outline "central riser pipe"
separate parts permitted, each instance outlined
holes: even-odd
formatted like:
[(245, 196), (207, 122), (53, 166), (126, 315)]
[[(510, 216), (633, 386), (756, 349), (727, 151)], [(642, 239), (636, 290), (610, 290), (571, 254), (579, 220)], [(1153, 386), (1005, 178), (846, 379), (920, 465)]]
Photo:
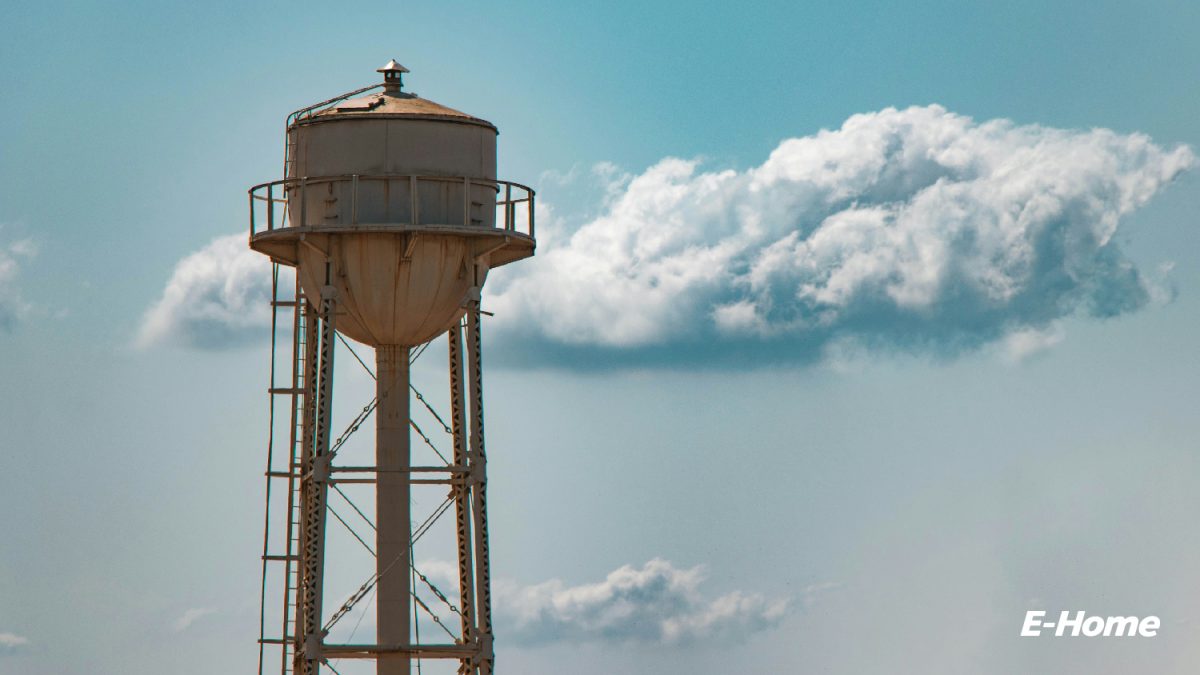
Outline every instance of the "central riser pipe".
[[(390, 647), (410, 645), (411, 581), (410, 455), (409, 347), (377, 346), (376, 351), (377, 396), (376, 427), (377, 505), (376, 521), (377, 525), (376, 541), (378, 582), (377, 603), (377, 643)], [(411, 663), (408, 655), (382, 656), (378, 661), (377, 675), (410, 675)]]

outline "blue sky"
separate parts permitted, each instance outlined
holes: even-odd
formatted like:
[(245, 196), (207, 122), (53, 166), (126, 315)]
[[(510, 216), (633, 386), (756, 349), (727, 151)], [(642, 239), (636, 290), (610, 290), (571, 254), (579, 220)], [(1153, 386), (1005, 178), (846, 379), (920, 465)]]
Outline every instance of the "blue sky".
[[(833, 673), (1194, 672), (1197, 652), (1198, 474), (1194, 337), (1200, 326), (1200, 264), (1195, 223), (1200, 183), (1179, 154), (1200, 146), (1195, 3), (758, 3), (747, 6), (668, 3), (188, 4), (182, 3), (7, 3), (0, 10), (0, 346), (4, 546), (0, 548), (0, 674), (247, 672), (255, 660), (267, 356), (253, 335), (225, 349), (191, 349), (180, 339), (139, 344), (144, 321), (184, 258), (247, 226), (245, 188), (278, 177), (287, 112), (375, 80), (374, 69), (393, 56), (414, 71), (406, 80), (420, 95), (492, 120), (500, 129), (500, 176), (535, 185), (548, 211), (538, 258), (495, 274), (487, 385), (494, 568), (513, 605), (540, 617), (532, 625), (511, 612), (498, 626), (500, 667), (530, 673), (630, 673), (827, 672)], [(608, 272), (594, 267), (575, 304), (540, 293), (590, 250), (575, 233), (625, 230), (638, 242), (664, 220), (643, 199), (679, 188), (680, 245), (637, 260), (679, 269), (679, 252), (742, 239), (705, 208), (711, 202), (789, 214), (785, 231), (871, 205), (938, 242), (937, 222), (983, 234), (995, 231), (922, 200), (938, 177), (887, 160), (908, 192), (849, 191), (846, 204), (820, 211), (795, 208), (788, 189), (760, 204), (744, 189), (772, 158), (857, 157), (867, 138), (844, 125), (857, 114), (865, 129), (941, 129), (959, 123), (968, 158), (998, 162), (977, 181), (948, 173), (943, 183), (995, 196), (1021, 179), (1046, 179), (1010, 201), (967, 200), (980, 214), (1028, 204), (1050, 188), (1097, 209), (1043, 220), (1074, 242), (1106, 214), (1115, 214), (1114, 245), (1080, 245), (1070, 265), (1097, 284), (1053, 298), (1053, 310), (1001, 301), (991, 330), (936, 292), (917, 303), (954, 330), (899, 340), (896, 325), (932, 326), (896, 301), (882, 329), (862, 329), (882, 285), (851, 284), (850, 300), (820, 304), (844, 330), (812, 347), (812, 330), (778, 322), (779, 284), (755, 296), (736, 284), (683, 284), (661, 307), (691, 309), (652, 330), (615, 331), (613, 315), (589, 316)], [(1027, 609), (1161, 615), (1160, 637), (1136, 641), (1024, 640), (1015, 637)], [(554, 613), (537, 599), (584, 586), (672, 587), (637, 609), (648, 630), (632, 635)], [(653, 628), (665, 619), (701, 621), (729, 593), (748, 598), (746, 611), (695, 629), (699, 642), (675, 642)], [(777, 333), (719, 331), (714, 308), (742, 300)], [(340, 414), (348, 420), (369, 397), (369, 382), (343, 358)], [(1102, 319), (1097, 288), (1147, 292)], [(1112, 206), (1122, 186), (1142, 180), (1148, 194), (1127, 210)], [(733, 271), (764, 261), (762, 241), (729, 258)], [(1027, 149), (1054, 151), (1009, 173), (994, 168)], [(780, 267), (785, 290), (829, 281)], [(1148, 135), (1161, 157), (1126, 148), (1132, 134)], [(834, 156), (823, 129), (844, 139), (850, 154)], [(888, 245), (849, 247), (878, 263)], [(919, 134), (896, 131), (887, 137), (908, 147)], [(689, 607), (688, 615), (662, 614), (671, 602)], [(979, 131), (1002, 119), (1012, 134)], [(1108, 284), (1134, 268), (1137, 284)], [(789, 609), (764, 619), (777, 599)]]

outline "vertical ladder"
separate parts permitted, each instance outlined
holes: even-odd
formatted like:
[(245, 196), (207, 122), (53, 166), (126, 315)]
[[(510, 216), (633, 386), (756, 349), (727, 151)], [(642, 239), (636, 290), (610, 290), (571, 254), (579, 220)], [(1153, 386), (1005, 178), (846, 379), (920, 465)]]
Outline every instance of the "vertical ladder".
[(297, 283), (293, 343), (293, 392), (289, 458), (286, 539), (284, 558), (284, 586), (281, 635), (284, 643), (282, 657), (281, 674), (286, 675), (292, 673), (296, 646), (299, 640), (294, 610), (298, 604), (300, 535), (300, 507), (299, 492), (302, 456), (305, 436), (305, 408), (308, 400), (307, 391), (308, 372), (307, 325), (309, 319), (305, 300)]
[[(265, 622), (260, 629), (259, 675), (266, 675), (275, 668), (267, 668), (264, 652), (268, 645), (277, 647), (280, 660), (279, 672), (283, 675), (291, 674), (297, 644), (299, 640), (295, 610), (298, 604), (300, 537), (300, 503), (301, 463), (306, 443), (306, 429), (311, 429), (307, 408), (311, 400), (309, 374), (310, 349), (309, 345), (310, 319), (307, 303), (297, 282), (290, 299), (282, 298), (278, 286), (278, 264), (273, 269), (275, 281), (272, 287), (272, 367), (270, 389), (272, 417), (271, 441), (268, 452), (266, 521), (264, 534), (262, 615), (266, 617), (268, 573), (272, 563), (283, 562), (283, 594), (282, 623), (278, 635), (266, 635)], [(288, 397), (290, 418), (286, 470), (275, 469), (273, 454), (275, 432), (273, 422), (276, 396)], [(285, 487), (287, 518), (282, 552), (277, 552), (270, 536), (271, 494), (274, 486)], [(290, 319), (292, 332), (289, 386), (277, 386), (274, 360), (280, 329), (285, 323), (282, 319)]]

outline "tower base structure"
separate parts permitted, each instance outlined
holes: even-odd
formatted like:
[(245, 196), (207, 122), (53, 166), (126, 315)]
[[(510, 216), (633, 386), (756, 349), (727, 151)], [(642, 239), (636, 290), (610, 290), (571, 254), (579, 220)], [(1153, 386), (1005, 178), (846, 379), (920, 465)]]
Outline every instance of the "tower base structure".
[[(315, 675), (344, 660), (374, 660), (378, 675), (411, 675), (414, 663), (428, 659), (455, 661), (460, 675), (491, 675), (494, 667), (490, 598), (480, 310), (478, 300), (469, 300), (463, 318), (445, 333), (448, 354), (449, 414), (443, 417), (410, 382), (410, 364), (424, 349), (385, 345), (375, 348), (376, 397), (341, 436), (332, 436), (333, 364), (336, 351), (353, 348), (336, 331), (337, 289), (326, 284), (321, 298), (309, 299), (297, 282), (292, 292), (281, 291), (277, 265), (273, 309), (271, 408), (273, 421), (267, 471), (267, 510), (264, 538), (259, 673)], [(333, 612), (324, 595), (326, 528), (344, 525), (375, 555), (375, 568), (360, 588)], [(413, 564), (415, 542), (453, 511), (459, 586), (447, 594)], [(443, 465), (416, 466), (411, 463), (413, 430), (433, 448), (431, 439), (412, 422), (411, 407), (414, 395), (442, 425), (453, 448)], [(349, 501), (340, 485), (374, 484), (376, 493), (374, 524), (351, 501), (349, 505), (375, 528), (374, 547), (329, 506), (332, 490)], [(337, 460), (346, 439), (371, 416), (375, 416), (375, 465), (347, 466)], [(329, 639), (330, 631), (347, 615), (360, 617), (371, 600), (375, 601), (376, 640), (341, 644)], [(413, 485), (446, 485), (447, 501), (417, 524), (409, 510)], [(289, 433), (280, 434), (275, 427), (279, 409), (287, 411)], [(429, 642), (430, 634), (452, 639)], [(422, 624), (429, 630), (419, 639)]]

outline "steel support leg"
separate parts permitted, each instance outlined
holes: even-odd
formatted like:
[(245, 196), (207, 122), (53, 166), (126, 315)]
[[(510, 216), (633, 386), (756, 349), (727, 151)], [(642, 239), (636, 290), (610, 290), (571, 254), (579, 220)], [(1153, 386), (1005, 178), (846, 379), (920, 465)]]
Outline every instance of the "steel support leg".
[[(378, 591), (377, 599), (378, 643), (383, 646), (409, 647), (412, 614), (411, 587), (411, 563), (410, 468), (409, 347), (379, 346), (376, 350), (377, 400), (376, 423), (377, 507), (376, 524)], [(397, 654), (378, 658), (377, 669), (378, 675), (409, 675), (411, 666), (409, 654)]]
[[(472, 645), (475, 639), (474, 612), (474, 568), (472, 558), (471, 515), (471, 482), (451, 487), (455, 502), (456, 532), (458, 562), (462, 645)], [(456, 324), (448, 333), (448, 342), (452, 428), (453, 432), (453, 461), (456, 466), (468, 466), (467, 419), (463, 375), (462, 336), (462, 324)], [(461, 663), (459, 671), (462, 675), (477, 673), (476, 658)]]
[(492, 675), (494, 664), (490, 602), (490, 568), (486, 503), (486, 457), (484, 445), (484, 432), (481, 337), (479, 301), (475, 300), (469, 304), (466, 315), (467, 321), (467, 353), (471, 406), (470, 449), (470, 481), (473, 485), (473, 517), (474, 523), (476, 586), (475, 601), (477, 634), (480, 648), (479, 671), (481, 675)]
[(314, 415), (313, 451), (303, 481), (303, 542), (300, 561), (302, 574), (300, 594), (301, 611), (297, 618), (300, 624), (297, 633), (303, 636), (302, 649), (297, 650), (297, 672), (306, 675), (317, 675), (321, 663), (323, 577), (326, 511), (329, 469), (330, 428), (335, 332), (336, 291), (331, 285), (322, 289), (320, 316), (319, 364), (317, 370), (317, 394)]

